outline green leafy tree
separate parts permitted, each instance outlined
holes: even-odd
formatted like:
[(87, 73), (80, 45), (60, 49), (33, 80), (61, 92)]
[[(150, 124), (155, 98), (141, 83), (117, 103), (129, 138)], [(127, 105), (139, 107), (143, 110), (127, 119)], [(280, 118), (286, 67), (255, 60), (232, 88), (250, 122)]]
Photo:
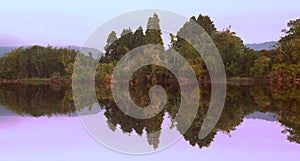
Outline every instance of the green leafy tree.
[(288, 29), (284, 29), (283, 31), (285, 35), (285, 36), (281, 38), (278, 44), (277, 52), (278, 54), (276, 60), (276, 61), (272, 67), (272, 71), (270, 74), (270, 78), (271, 83), (275, 85), (282, 86), (285, 84), (290, 84), (286, 86), (289, 86), (293, 84), (300, 84), (300, 50), (300, 19), (290, 21), (287, 25)]
[(250, 72), (251, 76), (260, 78), (264, 78), (268, 77), (269, 74), (271, 70), (271, 58), (264, 56), (262, 56), (257, 59), (256, 59), (253, 67), (251, 67)]
[(209, 16), (204, 15), (200, 14), (196, 20), (196, 21), (211, 37), (216, 31), (217, 33), (217, 30), (214, 23)]

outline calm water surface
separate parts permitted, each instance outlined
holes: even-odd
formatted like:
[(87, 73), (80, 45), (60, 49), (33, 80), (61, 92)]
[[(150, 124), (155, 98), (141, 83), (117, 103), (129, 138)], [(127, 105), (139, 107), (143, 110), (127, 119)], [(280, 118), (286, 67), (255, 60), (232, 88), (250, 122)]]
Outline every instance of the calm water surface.
[[(172, 159), (181, 160), (256, 160), (262, 161), (269, 160), (275, 161), (284, 160), (298, 161), (300, 157), (300, 90), (296, 88), (282, 90), (250, 86), (246, 87), (238, 86), (229, 86), (226, 98), (226, 103), (222, 116), (212, 133), (205, 140), (200, 140), (196, 137), (199, 131), (209, 104), (210, 93), (207, 87), (203, 87), (201, 94), (201, 100), (198, 114), (192, 126), (179, 141), (169, 148), (152, 154), (142, 156), (126, 155), (110, 150), (98, 143), (89, 135), (81, 124), (72, 101), (72, 93), (69, 87), (61, 87), (46, 85), (6, 85), (0, 87), (0, 159), (4, 161), (13, 161), (26, 160), (30, 161), (47, 160), (51, 161), (76, 160), (162, 160)], [(156, 117), (149, 120), (138, 120), (127, 117), (117, 108), (107, 87), (99, 86), (98, 101), (102, 108), (99, 114), (106, 120), (111, 121), (115, 128), (108, 124), (102, 128), (111, 132), (111, 134), (118, 133), (125, 135), (139, 135), (150, 148), (157, 149), (160, 145), (161, 135), (150, 139), (146, 136), (153, 131), (159, 131), (167, 127), (180, 132), (180, 127), (175, 127), (173, 118), (177, 110), (178, 95), (172, 89), (168, 89), (168, 103), (165, 109)], [(131, 87), (131, 95), (138, 105), (146, 105), (149, 100), (147, 96), (147, 88), (141, 91), (141, 87)], [(82, 108), (90, 108), (93, 102), (82, 102)]]

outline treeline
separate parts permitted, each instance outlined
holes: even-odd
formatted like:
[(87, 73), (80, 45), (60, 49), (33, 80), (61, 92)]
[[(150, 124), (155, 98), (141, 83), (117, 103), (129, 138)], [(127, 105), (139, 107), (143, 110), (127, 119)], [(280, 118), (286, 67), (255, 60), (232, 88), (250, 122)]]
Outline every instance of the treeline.
[(78, 51), (73, 49), (61, 48), (54, 48), (50, 46), (46, 47), (36, 46), (25, 48), (20, 48), (16, 49), (11, 52), (0, 58), (0, 79), (16, 80), (20, 79), (41, 78), (56, 78), (61, 77), (61, 78), (65, 77), (66, 78), (71, 76), (74, 62)]
[(279, 41), (277, 47), (273, 50), (268, 50), (270, 51), (263, 50), (259, 52), (259, 58), (255, 60), (253, 66), (250, 70), (251, 76), (258, 78), (268, 78), (271, 84), (278, 86), (283, 86), (295, 84), (300, 84), (300, 19), (290, 21), (287, 25), (288, 29), (284, 29), (281, 31), (285, 34)]
[[(114, 30), (109, 34), (105, 48), (97, 68), (96, 78), (105, 81), (110, 81), (113, 69), (119, 60), (128, 52), (140, 46), (151, 44), (161, 45), (160, 52), (169, 52), (174, 50), (181, 54), (192, 67), (198, 79), (209, 79), (209, 74), (206, 66), (202, 58), (194, 47), (195, 44), (188, 43), (185, 39), (181, 38), (180, 33), (188, 34), (189, 38), (195, 40), (204, 38), (203, 34), (194, 34), (192, 28), (192, 24), (196, 23), (203, 27), (203, 28), (213, 41), (213, 44), (203, 44), (207, 46), (216, 45), (217, 48), (223, 60), (227, 77), (252, 77), (271, 81), (269, 82), (276, 85), (291, 84), (300, 84), (300, 19), (288, 22), (287, 29), (283, 30), (285, 35), (280, 40), (277, 46), (272, 50), (255, 51), (245, 46), (241, 38), (235, 35), (237, 34), (231, 31), (230, 26), (222, 31), (218, 31), (210, 17), (202, 15), (201, 14), (197, 17), (191, 17), (176, 34), (170, 34), (171, 41), (168, 48), (165, 49), (159, 22), (159, 15), (155, 14), (148, 19), (147, 26), (145, 32), (141, 26), (134, 31), (129, 28), (123, 30), (119, 37)], [(11, 52), (0, 58), (0, 79), (16, 79), (39, 78), (57, 78), (55, 77), (67, 78), (71, 77), (76, 55), (78, 55), (79, 51), (63, 48), (59, 48), (34, 46), (27, 48), (19, 48)], [(167, 70), (161, 67), (151, 65), (141, 70), (137, 71), (135, 75), (140, 77), (141, 81), (149, 78), (164, 79), (170, 78), (170, 74), (165, 74)], [(173, 65), (180, 65), (180, 62), (174, 58), (172, 61)], [(91, 54), (87, 56), (91, 58)]]
[[(191, 17), (190, 21), (186, 22), (176, 35), (170, 34), (171, 41), (168, 49), (159, 49), (168, 52), (172, 50), (178, 51), (184, 57), (194, 70), (198, 78), (208, 78), (209, 74), (205, 64), (202, 58), (194, 47), (195, 44), (188, 43), (185, 39), (181, 38), (180, 34), (183, 33), (187, 35), (192, 39), (207, 39), (201, 34), (193, 34), (193, 28), (192, 23), (196, 23), (203, 27), (203, 28), (209, 35), (219, 51), (224, 63), (227, 76), (230, 77), (250, 77), (250, 69), (253, 65), (255, 60), (259, 57), (259, 54), (253, 50), (246, 47), (241, 39), (235, 33), (230, 30), (230, 27), (221, 31), (217, 31), (216, 27), (210, 17), (201, 15), (197, 17)], [(100, 62), (105, 65), (104, 69), (100, 68), (98, 73), (101, 73), (101, 78), (108, 78), (112, 74), (106, 69), (113, 67), (119, 59), (129, 51), (139, 46), (149, 44), (154, 44), (163, 45), (162, 34), (159, 23), (160, 21), (158, 16), (155, 14), (149, 18), (146, 31), (144, 33), (142, 27), (140, 27), (134, 31), (130, 29), (124, 29), (119, 38), (114, 30), (111, 32), (108, 37), (105, 49), (105, 55), (101, 58)], [(138, 74), (143, 75), (144, 79), (148, 75), (159, 77), (163, 77), (164, 69), (158, 67), (152, 66), (143, 71), (143, 70)], [(174, 59), (174, 65), (181, 63)], [(212, 44), (205, 43), (202, 45), (208, 46)]]

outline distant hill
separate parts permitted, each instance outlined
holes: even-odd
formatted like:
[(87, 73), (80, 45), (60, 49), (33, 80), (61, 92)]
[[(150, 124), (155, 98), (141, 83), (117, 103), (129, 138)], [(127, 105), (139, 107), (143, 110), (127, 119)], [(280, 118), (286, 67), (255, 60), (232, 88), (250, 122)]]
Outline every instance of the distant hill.
[[(260, 51), (261, 50), (269, 50), (275, 48), (273, 47), (277, 45), (277, 42), (275, 41), (272, 41), (268, 42), (261, 43), (255, 44), (257, 43), (251, 44), (245, 44), (245, 46), (254, 50)], [(13, 50), (19, 47), (17, 47), (17, 46), (15, 47), (0, 47), (0, 57)], [(68, 48), (76, 50), (80, 50), (81, 48), (78, 46), (70, 45), (72, 46), (59, 46), (56, 48), (60, 48), (60, 47), (64, 48)]]
[(0, 47), (0, 57), (4, 55), (9, 52), (10, 52), (18, 47)]
[[(7, 117), (18, 116), (27, 117), (32, 115), (29, 114), (23, 114), (21, 115), (17, 114), (14, 112), (6, 108), (5, 106), (1, 105), (0, 106), (0, 124), (1, 122), (1, 117)], [(54, 116), (61, 116), (76, 117), (78, 116), (77, 112), (71, 112), (73, 113), (63, 114), (56, 114), (54, 113), (50, 115)], [(83, 115), (94, 114), (97, 114), (99, 111), (99, 109), (98, 109), (94, 107), (93, 107), (92, 111), (90, 111), (87, 109), (83, 110), (85, 111), (89, 111), (83, 114), (81, 111), (82, 116)], [(45, 116), (44, 114), (43, 116)]]
[(274, 49), (274, 46), (276, 46), (278, 42), (274, 41), (272, 41), (268, 42), (261, 43), (255, 44), (257, 43), (251, 44), (245, 44), (245, 46), (254, 50), (260, 51), (261, 50), (269, 50)]
[(254, 113), (247, 115), (246, 118), (251, 119), (259, 119), (269, 121), (278, 121), (278, 119), (276, 115), (272, 113), (268, 112), (262, 113), (264, 112), (254, 112)]
[(9, 110), (4, 106), (0, 105), (0, 117), (3, 116), (15, 116), (18, 115)]

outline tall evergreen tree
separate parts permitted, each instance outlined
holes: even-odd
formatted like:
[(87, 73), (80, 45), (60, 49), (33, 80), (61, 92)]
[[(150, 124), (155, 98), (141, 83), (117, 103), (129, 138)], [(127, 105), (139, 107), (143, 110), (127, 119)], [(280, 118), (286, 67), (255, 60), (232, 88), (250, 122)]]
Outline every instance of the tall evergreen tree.
[(152, 18), (151, 16), (148, 20), (146, 34), (146, 43), (149, 44), (158, 44), (163, 45), (163, 41), (161, 36), (162, 34), (159, 23), (160, 21), (158, 16), (155, 12)]
[(143, 32), (143, 29), (140, 25), (136, 31), (135, 31), (133, 35), (134, 35), (133, 38), (133, 47), (135, 48), (140, 46), (145, 45), (145, 36)]
[(115, 41), (117, 40), (116, 32), (114, 31), (112, 31), (109, 35), (106, 42), (107, 43), (105, 47), (105, 50)]

